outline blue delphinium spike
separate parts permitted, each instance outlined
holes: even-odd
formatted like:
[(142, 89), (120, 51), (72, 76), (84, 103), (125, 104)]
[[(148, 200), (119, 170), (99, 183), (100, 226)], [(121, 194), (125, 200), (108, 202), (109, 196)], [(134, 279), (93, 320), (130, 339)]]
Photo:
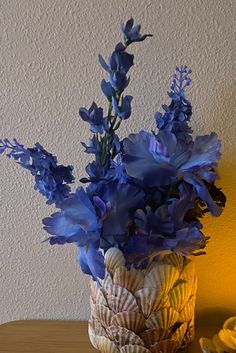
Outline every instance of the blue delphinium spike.
[(188, 124), (191, 118), (192, 114), (192, 110), (191, 103), (186, 99), (185, 94), (185, 89), (191, 84), (191, 80), (189, 76), (192, 71), (185, 66), (181, 66), (177, 67), (170, 87), (171, 91), (167, 93), (171, 99), (170, 105), (163, 104), (162, 106), (164, 113), (157, 112), (154, 116), (156, 123), (158, 129), (170, 132), (174, 134), (179, 142), (183, 144), (187, 143), (187, 144), (191, 143), (192, 139), (191, 135), (192, 131), (191, 127)]
[(192, 72), (192, 70), (187, 68), (187, 66), (178, 66), (180, 67), (176, 67), (176, 72), (173, 76), (173, 80), (171, 86), (171, 90), (175, 93), (179, 95), (183, 95), (184, 97), (184, 89), (191, 84), (191, 79), (189, 76)]
[(26, 148), (15, 139), (11, 142), (7, 139), (0, 140), (0, 154), (8, 150), (7, 156), (15, 160), (24, 168), (30, 171), (30, 172), (35, 178), (35, 189), (39, 191), (42, 195), (47, 197), (47, 203), (51, 204), (55, 203), (57, 205), (69, 195), (71, 189), (68, 184), (72, 183), (74, 180), (72, 173), (74, 167), (70, 166), (57, 165), (57, 158), (48, 152), (38, 143), (32, 148)]

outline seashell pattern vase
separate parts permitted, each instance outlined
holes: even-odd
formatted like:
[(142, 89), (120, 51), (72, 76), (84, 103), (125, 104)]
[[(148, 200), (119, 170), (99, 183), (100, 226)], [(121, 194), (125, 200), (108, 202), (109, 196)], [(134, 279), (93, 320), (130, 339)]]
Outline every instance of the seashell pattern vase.
[(151, 263), (146, 270), (139, 270), (132, 268), (128, 270), (125, 266), (125, 261), (122, 253), (119, 249), (111, 248), (105, 254), (106, 275), (100, 288), (92, 281), (91, 286), (91, 316), (89, 322), (89, 335), (92, 345), (102, 353), (169, 353), (184, 352), (186, 348), (193, 339), (194, 335), (194, 312), (197, 283), (196, 279), (194, 262), (192, 257), (186, 257), (175, 254), (164, 255), (160, 261)]

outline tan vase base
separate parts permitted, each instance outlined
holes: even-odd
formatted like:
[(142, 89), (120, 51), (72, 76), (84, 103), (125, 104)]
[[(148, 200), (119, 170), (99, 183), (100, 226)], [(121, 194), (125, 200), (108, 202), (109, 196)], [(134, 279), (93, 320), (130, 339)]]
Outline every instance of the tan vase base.
[(174, 353), (184, 351), (194, 337), (194, 312), (197, 282), (195, 272), (195, 266), (192, 257), (185, 257), (175, 254), (165, 255), (157, 262), (153, 262), (146, 270), (126, 269), (122, 252), (114, 248), (110, 248), (105, 255), (106, 275), (101, 288), (97, 287), (96, 283), (91, 283), (91, 315), (89, 323), (89, 337), (94, 347), (104, 353)]

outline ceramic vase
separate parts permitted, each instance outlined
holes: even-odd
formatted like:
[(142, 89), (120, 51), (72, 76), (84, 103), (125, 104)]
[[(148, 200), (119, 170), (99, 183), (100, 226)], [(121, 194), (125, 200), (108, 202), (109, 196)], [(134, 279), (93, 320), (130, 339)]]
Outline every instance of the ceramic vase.
[(175, 254), (170, 254), (163, 256), (157, 261), (151, 263), (144, 271), (134, 268), (126, 269), (123, 254), (119, 249), (111, 248), (105, 254), (106, 275), (100, 288), (95, 282), (91, 282), (91, 316), (89, 322), (89, 335), (92, 345), (102, 353), (175, 353), (185, 350), (194, 337), (194, 312), (197, 282), (193, 257), (186, 257)]

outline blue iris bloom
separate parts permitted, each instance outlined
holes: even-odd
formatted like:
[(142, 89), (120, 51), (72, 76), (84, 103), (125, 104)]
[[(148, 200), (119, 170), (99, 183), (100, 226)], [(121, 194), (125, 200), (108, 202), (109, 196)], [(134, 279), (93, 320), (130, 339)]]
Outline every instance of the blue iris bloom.
[(174, 224), (168, 211), (168, 206), (169, 205), (165, 204), (160, 206), (157, 210), (153, 212), (150, 206), (146, 206), (145, 210), (137, 210), (135, 214), (135, 222), (137, 229), (137, 233), (141, 235), (142, 234), (148, 235), (153, 234), (169, 234), (173, 233), (174, 229)]
[(165, 146), (161, 147), (159, 143), (158, 151), (154, 151), (154, 145), (157, 148), (158, 143), (156, 142), (155, 137), (152, 133), (143, 130), (137, 134), (132, 134), (128, 136), (130, 137), (124, 139), (123, 144), (123, 149), (122, 160), (126, 171), (129, 176), (137, 179), (141, 181), (146, 185), (150, 187), (171, 184), (171, 182), (175, 180), (176, 176), (176, 168), (169, 163), (169, 158), (168, 158)]
[(101, 220), (102, 220), (106, 219), (111, 210), (112, 206), (110, 201), (106, 202), (105, 202), (98, 196), (94, 196), (93, 198), (93, 202), (95, 206), (96, 206), (99, 211)]
[(170, 250), (171, 252), (175, 252), (181, 255), (188, 256), (193, 253), (197, 251), (198, 254), (203, 254), (200, 250), (205, 248), (208, 237), (207, 239), (200, 230), (196, 227), (187, 227), (177, 231), (172, 239), (165, 238), (163, 242), (165, 248)]
[(137, 234), (130, 236), (124, 248), (124, 254), (127, 264), (131, 264), (137, 268), (145, 268), (154, 259), (162, 253), (165, 249), (163, 245), (163, 241), (164, 237), (161, 235), (144, 235)]
[(127, 236), (128, 230), (133, 218), (135, 211), (139, 208), (143, 207), (144, 203), (144, 198), (145, 194), (141, 189), (133, 185), (127, 184), (121, 184), (117, 181), (112, 181), (105, 183), (101, 184), (99, 188), (93, 192), (98, 196), (107, 203), (109, 202), (111, 206), (109, 212), (103, 222), (101, 237), (101, 246), (105, 249), (107, 249), (111, 243), (114, 245), (125, 240)]
[(203, 249), (205, 247), (207, 239), (200, 230), (202, 226), (197, 220), (186, 220), (189, 211), (191, 211), (194, 207), (194, 195), (190, 186), (186, 184), (179, 187), (180, 195), (180, 199), (170, 199), (167, 203), (160, 205), (154, 212), (150, 206), (146, 206), (145, 210), (137, 210), (135, 216), (136, 234), (131, 235), (125, 246), (125, 257), (129, 263), (134, 263), (137, 265), (141, 265), (148, 260), (150, 262), (162, 253), (175, 252), (187, 256), (193, 253), (199, 253), (199, 249)]
[(123, 146), (123, 155), (122, 157), (125, 168), (128, 175), (141, 181), (148, 187), (156, 186), (157, 187), (172, 184), (182, 178), (194, 187), (196, 194), (207, 204), (212, 215), (217, 216), (221, 213), (222, 208), (215, 203), (207, 189), (204, 180), (209, 181), (216, 173), (212, 172), (212, 169), (215, 168), (220, 157), (220, 153), (221, 145), (217, 135), (213, 133), (209, 135), (197, 137), (195, 141), (191, 144), (178, 146), (176, 139), (172, 133), (163, 132), (156, 137), (152, 134), (147, 132), (142, 131), (137, 134), (131, 134), (128, 138), (124, 139)]
[(217, 163), (220, 158), (221, 154), (221, 143), (216, 133), (212, 133), (209, 135), (197, 136), (194, 142), (190, 147), (191, 155), (187, 162), (182, 165), (180, 169), (182, 171), (186, 171), (193, 170), (196, 168), (201, 168), (209, 165), (213, 167), (217, 165)]
[[(79, 248), (78, 260), (83, 272), (92, 276), (94, 280), (103, 279), (105, 274), (105, 269), (103, 255), (99, 249), (101, 222), (97, 215), (96, 208), (89, 198), (83, 188), (78, 188), (75, 194), (71, 194), (68, 198), (63, 201), (60, 206), (61, 211), (52, 214), (50, 218), (43, 219), (44, 229), (52, 236), (48, 238), (51, 245), (57, 244), (60, 245), (67, 243), (75, 243)], [(98, 203), (97, 199), (96, 206)]]
[(99, 233), (100, 225), (97, 217), (95, 208), (83, 188), (79, 187), (74, 195), (72, 194), (60, 204), (61, 211), (52, 214), (51, 217), (43, 219), (44, 229), (53, 236), (48, 239), (52, 244), (59, 243), (57, 244), (66, 243), (76, 243), (80, 246), (86, 246), (90, 240), (95, 241), (99, 239)]
[(140, 30), (141, 30), (141, 26), (139, 25), (134, 26), (134, 22), (133, 17), (126, 22), (126, 23), (121, 25), (121, 28), (123, 33), (124, 39), (125, 44), (128, 45), (134, 42), (139, 42), (145, 40), (145, 38), (153, 36), (150, 34), (141, 35)]
[(216, 167), (221, 155), (221, 145), (220, 141), (215, 133), (211, 133), (210, 135), (200, 136), (196, 137), (194, 144), (190, 147), (191, 153), (190, 158), (184, 163), (179, 167), (179, 172), (182, 173), (184, 180), (193, 186), (197, 194), (207, 205), (209, 210), (213, 216), (218, 216), (222, 213), (222, 208), (214, 202), (210, 194), (204, 181), (209, 182), (213, 182), (217, 179), (217, 175), (214, 170), (215, 166)]
[(200, 198), (203, 202), (205, 202), (208, 207), (209, 212), (214, 216), (219, 216), (222, 212), (222, 207), (215, 202), (209, 192), (207, 188), (207, 186), (201, 178), (191, 173), (184, 173), (184, 180), (193, 186), (196, 193)]
[(24, 168), (30, 171), (30, 172), (35, 178), (35, 190), (38, 190), (41, 194), (47, 198), (47, 203), (51, 204), (55, 203), (57, 205), (69, 195), (71, 189), (68, 184), (72, 183), (74, 180), (72, 173), (74, 167), (70, 166), (57, 165), (57, 158), (48, 152), (38, 143), (36, 144), (34, 148), (26, 148), (15, 139), (12, 143), (8, 139), (0, 140), (0, 154), (8, 150), (7, 156), (17, 161)]
[(102, 134), (105, 130), (105, 126), (106, 126), (105, 120), (103, 117), (103, 109), (98, 107), (95, 102), (94, 104), (94, 101), (88, 111), (86, 108), (80, 108), (79, 113), (82, 119), (90, 124), (90, 128), (93, 133), (98, 133)]

